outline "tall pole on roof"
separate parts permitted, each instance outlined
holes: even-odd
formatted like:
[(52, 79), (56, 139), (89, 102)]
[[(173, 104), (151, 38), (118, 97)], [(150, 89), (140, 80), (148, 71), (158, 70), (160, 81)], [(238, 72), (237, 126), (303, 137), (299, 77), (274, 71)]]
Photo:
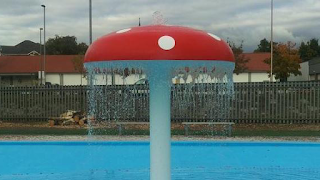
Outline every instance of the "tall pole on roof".
[(43, 84), (47, 83), (46, 82), (46, 28), (45, 19), (46, 21), (45, 14), (45, 10), (46, 6), (45, 5), (41, 5), (42, 8), (43, 6), (44, 14), (44, 55), (43, 70), (43, 82), (44, 80)]
[(270, 67), (271, 65), (270, 78), (270, 82), (273, 82), (273, 0), (271, 0), (271, 43), (270, 41), (271, 47), (271, 58), (270, 61), (271, 59)]
[(41, 59), (42, 55), (41, 57), (42, 53), (42, 37), (41, 36), (42, 32), (41, 32), (43, 29), (44, 28), (40, 28), (40, 68), (39, 67), (40, 75), (40, 84), (39, 82), (40, 86), (43, 82), (42, 69), (42, 57)]
[(92, 0), (89, 0), (89, 42), (91, 46), (92, 43)]

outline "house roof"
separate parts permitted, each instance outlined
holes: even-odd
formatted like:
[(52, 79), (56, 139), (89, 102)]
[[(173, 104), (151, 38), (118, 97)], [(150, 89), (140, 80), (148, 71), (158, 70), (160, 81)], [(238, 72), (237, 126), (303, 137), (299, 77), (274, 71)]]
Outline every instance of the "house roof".
[(269, 53), (244, 53), (245, 58), (248, 58), (249, 60), (247, 64), (246, 65), (248, 69), (245, 71), (250, 72), (266, 72), (270, 70), (270, 65), (269, 65), (263, 62), (265, 61), (263, 60), (271, 58), (271, 54)]
[[(6, 74), (29, 73), (37, 73), (40, 69), (40, 60), (42, 60), (43, 56), (0, 56), (0, 74)], [(46, 73), (77, 73), (74, 66), (73, 59), (78, 55), (46, 55)], [(270, 68), (270, 66), (264, 63), (263, 60), (270, 58), (270, 53), (244, 53), (245, 58), (249, 58), (249, 62), (245, 65), (248, 67), (247, 72), (267, 72)]]
[(26, 40), (14, 46), (0, 46), (1, 52), (1, 54), (6, 55), (27, 55), (31, 52), (34, 51), (39, 52), (40, 50), (40, 45), (39, 43), (35, 43), (29, 40)]
[[(6, 74), (27, 73), (38, 73), (39, 70), (40, 72), (40, 60), (42, 60), (43, 56), (0, 56), (0, 74)], [(76, 73), (79, 72), (75, 70), (74, 64), (72, 60), (78, 55), (47, 55), (46, 58), (46, 72), (49, 73)]]

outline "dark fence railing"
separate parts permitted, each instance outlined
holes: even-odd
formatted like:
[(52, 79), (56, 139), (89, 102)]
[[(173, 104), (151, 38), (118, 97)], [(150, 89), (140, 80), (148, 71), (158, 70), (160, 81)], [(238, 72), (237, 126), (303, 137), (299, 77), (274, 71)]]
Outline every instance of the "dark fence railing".
[[(216, 84), (204, 84), (198, 85), (193, 88), (186, 89), (185, 85), (175, 85), (172, 89), (172, 101), (171, 105), (173, 122), (192, 121), (218, 121), (223, 120), (232, 121), (238, 123), (320, 123), (320, 81), (315, 81), (311, 82), (277, 82), (271, 83), (267, 82), (257, 83), (234, 83), (234, 92), (231, 97), (215, 88)], [(33, 121), (46, 120), (50, 117), (55, 117), (68, 110), (76, 110), (88, 112), (88, 99), (92, 100), (95, 107), (96, 119), (113, 120), (140, 121), (149, 121), (149, 91), (147, 86), (143, 85), (137, 85), (135, 86), (105, 86), (97, 87), (92, 91), (86, 86), (62, 86), (40, 87), (0, 87), (0, 120), (5, 121)], [(201, 87), (201, 91), (196, 89)]]
[(320, 123), (320, 81), (314, 81), (312, 82), (298, 82), (254, 83), (235, 83), (235, 90), (234, 99), (231, 105), (230, 119), (237, 123), (278, 123)]

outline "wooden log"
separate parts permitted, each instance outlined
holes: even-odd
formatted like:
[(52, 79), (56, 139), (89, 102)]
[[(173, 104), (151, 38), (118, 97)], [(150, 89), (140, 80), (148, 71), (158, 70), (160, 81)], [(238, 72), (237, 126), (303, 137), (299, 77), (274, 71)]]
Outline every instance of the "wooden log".
[(85, 122), (84, 119), (80, 119), (82, 120), (79, 120), (78, 124), (79, 122), (79, 126), (82, 126), (80, 127), (84, 126)]
[(57, 119), (55, 120), (56, 124), (61, 125), (63, 125), (63, 119)]
[(68, 119), (70, 120), (63, 121), (62, 125), (70, 125), (75, 124), (75, 121), (72, 119)]
[(79, 123), (80, 119), (79, 115), (75, 115), (73, 118), (76, 123)]
[(66, 116), (73, 116), (74, 114), (75, 112), (76, 114), (76, 111), (70, 110), (69, 110), (66, 112)]
[(55, 120), (49, 120), (49, 126), (52, 127), (55, 125)]

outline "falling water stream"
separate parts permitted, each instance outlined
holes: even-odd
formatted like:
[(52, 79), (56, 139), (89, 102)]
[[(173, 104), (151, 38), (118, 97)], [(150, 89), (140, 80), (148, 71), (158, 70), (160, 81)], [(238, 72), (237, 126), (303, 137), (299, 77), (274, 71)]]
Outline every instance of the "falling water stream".
[[(228, 113), (233, 92), (232, 68), (235, 64), (221, 61), (195, 62), (190, 61), (186, 62), (157, 62), (165, 64), (170, 70), (170, 78), (169, 78), (171, 89), (171, 117), (172, 121), (181, 122), (191, 121), (196, 122), (224, 122), (228, 120)], [(90, 84), (89, 101), (89, 116), (96, 121), (101, 122), (112, 123), (116, 121), (149, 121), (149, 78), (147, 74), (155, 71), (158, 67), (157, 63), (150, 63), (139, 61), (130, 62), (128, 61), (123, 62), (115, 61), (109, 62), (101, 62), (87, 63), (86, 67)], [(92, 126), (90, 133), (100, 133), (101, 129), (96, 130)], [(140, 84), (134, 83), (142, 79), (145, 80)]]

